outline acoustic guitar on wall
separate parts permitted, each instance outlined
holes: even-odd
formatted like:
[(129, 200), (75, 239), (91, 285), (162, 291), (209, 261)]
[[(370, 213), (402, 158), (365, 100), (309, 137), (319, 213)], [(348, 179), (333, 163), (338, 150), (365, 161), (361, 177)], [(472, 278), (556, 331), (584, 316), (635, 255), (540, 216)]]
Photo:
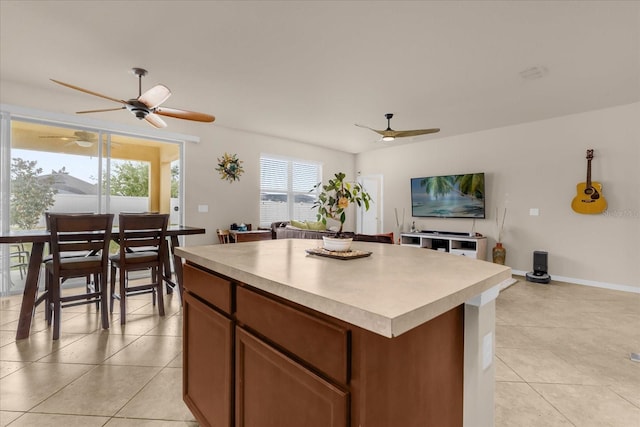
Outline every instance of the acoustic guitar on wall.
[(599, 214), (606, 210), (607, 206), (607, 202), (602, 194), (602, 186), (599, 182), (591, 181), (591, 165), (594, 149), (588, 149), (586, 157), (587, 161), (587, 175), (586, 182), (579, 183), (576, 187), (577, 193), (573, 200), (571, 205), (573, 210), (578, 213), (585, 214)]

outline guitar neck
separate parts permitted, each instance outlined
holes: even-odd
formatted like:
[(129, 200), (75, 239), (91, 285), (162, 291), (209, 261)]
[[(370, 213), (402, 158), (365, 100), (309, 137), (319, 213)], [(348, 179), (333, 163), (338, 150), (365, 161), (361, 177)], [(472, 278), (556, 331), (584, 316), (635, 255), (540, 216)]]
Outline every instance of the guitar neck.
[(586, 185), (587, 188), (591, 188), (592, 187), (591, 178), (591, 163), (592, 159), (590, 157), (588, 160), (587, 170)]

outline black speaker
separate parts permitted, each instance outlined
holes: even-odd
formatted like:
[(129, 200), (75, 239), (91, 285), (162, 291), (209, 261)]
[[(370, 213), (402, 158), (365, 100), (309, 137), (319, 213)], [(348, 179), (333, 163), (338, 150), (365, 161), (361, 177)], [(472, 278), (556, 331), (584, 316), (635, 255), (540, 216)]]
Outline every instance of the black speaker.
[(533, 265), (534, 273), (548, 273), (548, 253), (544, 251), (534, 251), (533, 256)]

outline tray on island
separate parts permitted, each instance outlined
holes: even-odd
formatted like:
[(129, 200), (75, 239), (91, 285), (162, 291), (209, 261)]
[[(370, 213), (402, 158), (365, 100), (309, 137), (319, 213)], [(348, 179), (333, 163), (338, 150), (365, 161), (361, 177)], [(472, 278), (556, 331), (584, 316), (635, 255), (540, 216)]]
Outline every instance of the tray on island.
[(313, 255), (331, 258), (343, 260), (346, 260), (362, 258), (370, 256), (373, 252), (356, 250), (340, 251), (331, 251), (321, 248), (314, 248), (312, 249), (306, 249), (306, 252), (311, 255)]

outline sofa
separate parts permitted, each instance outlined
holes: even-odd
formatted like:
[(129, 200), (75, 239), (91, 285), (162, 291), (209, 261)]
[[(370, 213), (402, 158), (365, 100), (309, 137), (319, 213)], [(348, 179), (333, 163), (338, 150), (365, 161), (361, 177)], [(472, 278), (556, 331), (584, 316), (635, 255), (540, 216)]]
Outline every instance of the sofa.
[[(278, 221), (271, 224), (272, 236), (273, 239), (286, 239), (290, 238), (299, 239), (320, 239), (324, 236), (334, 236), (336, 231), (322, 230), (313, 230), (300, 228), (292, 226), (290, 221)], [(372, 235), (347, 232), (343, 233), (348, 237), (353, 237), (354, 241), (363, 241), (394, 244), (393, 233), (388, 233)]]

